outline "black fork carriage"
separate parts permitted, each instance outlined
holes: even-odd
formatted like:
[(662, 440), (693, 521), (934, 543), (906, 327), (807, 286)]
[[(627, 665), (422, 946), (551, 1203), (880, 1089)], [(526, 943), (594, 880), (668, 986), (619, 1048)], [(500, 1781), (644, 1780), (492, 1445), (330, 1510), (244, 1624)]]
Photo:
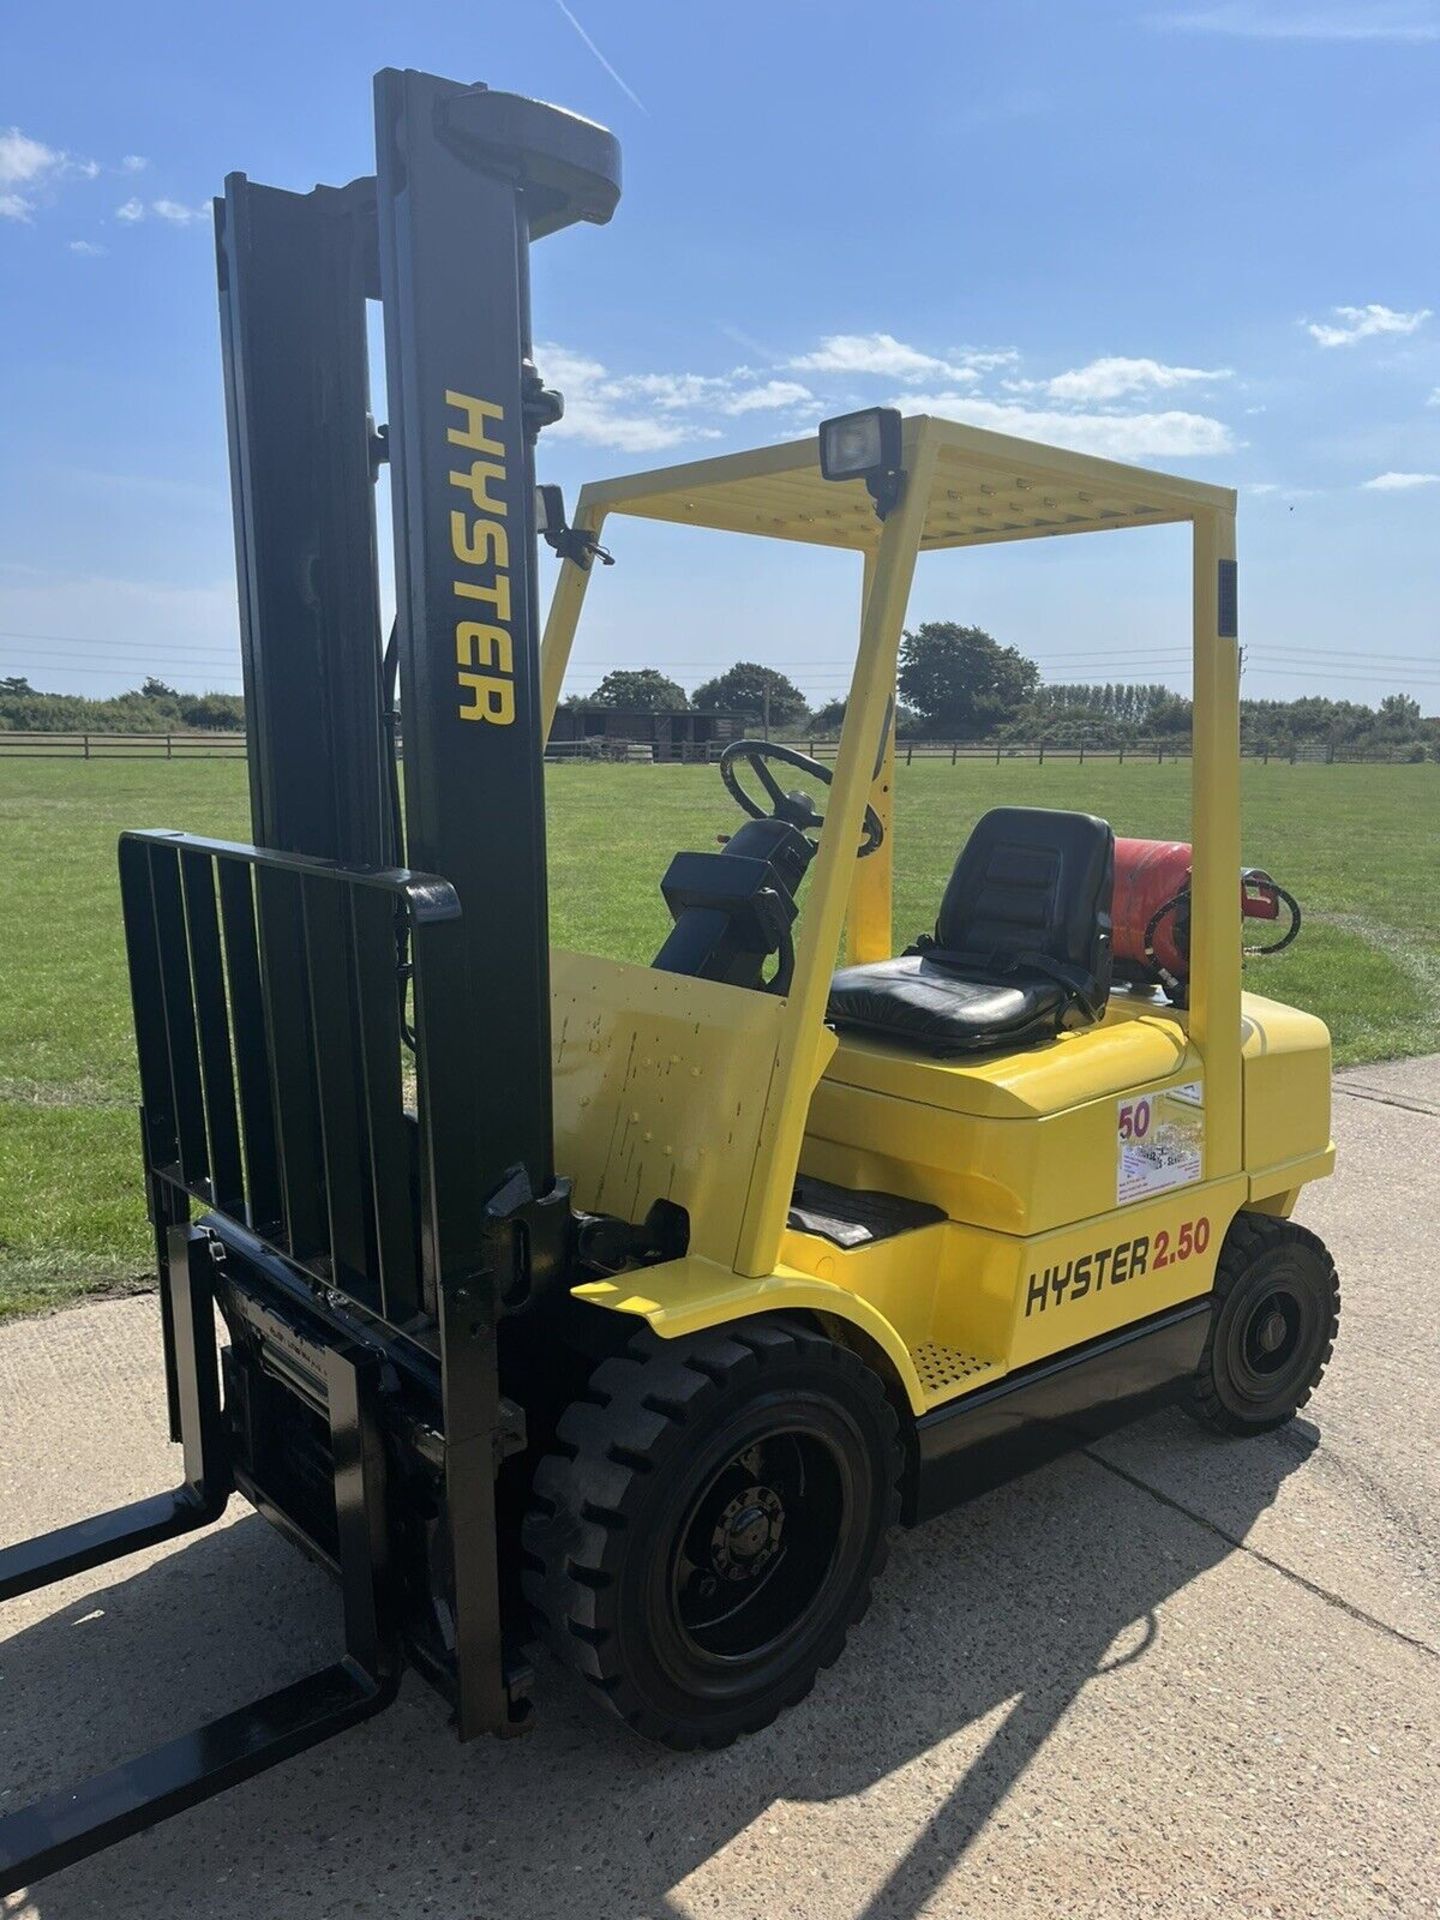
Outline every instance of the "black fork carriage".
[[(0, 1601), (210, 1524), (236, 1491), (339, 1579), (346, 1651), (338, 1662), (106, 1773), (0, 1820), (0, 1892), (10, 1892), (379, 1712), (410, 1663), (451, 1702), (460, 1736), (519, 1730), (528, 1715), (525, 1668), (505, 1619), (496, 1541), (496, 1470), (526, 1442), (524, 1413), (499, 1393), (497, 1319), (560, 1263), (575, 1222), (552, 1163), (545, 874), (535, 588), (534, 438), (561, 407), (530, 361), (528, 245), (578, 220), (607, 221), (619, 196), (618, 150), (605, 130), (553, 107), (408, 71), (376, 79), (377, 174), (301, 195), (229, 178), (216, 220), (250, 760), (253, 846), (150, 830), (122, 836), (120, 878), (140, 1070), (145, 1188), (155, 1236), (170, 1432), (185, 1456), (180, 1487), (0, 1552)], [(509, 666), (502, 727), (457, 700), (452, 513), (460, 465), (507, 530)], [(373, 480), (391, 463), (398, 604), (395, 641), (406, 738), (404, 832), (381, 647)], [(384, 309), (389, 423), (370, 419), (366, 300)], [(478, 480), (466, 445), (480, 421), (486, 453)]]

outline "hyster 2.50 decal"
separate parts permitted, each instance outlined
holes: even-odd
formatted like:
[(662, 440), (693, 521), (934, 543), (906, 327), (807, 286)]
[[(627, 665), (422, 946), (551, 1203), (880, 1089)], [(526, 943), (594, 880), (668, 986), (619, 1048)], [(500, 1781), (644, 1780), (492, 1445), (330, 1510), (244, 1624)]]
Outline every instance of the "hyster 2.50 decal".
[(1024, 1316), (1074, 1303), (1107, 1286), (1113, 1287), (1205, 1254), (1211, 1241), (1211, 1226), (1207, 1217), (1183, 1222), (1173, 1231), (1159, 1228), (1153, 1236), (1138, 1236), (1029, 1274)]
[(503, 407), (486, 400), (447, 390), (446, 405), (462, 414), (464, 424), (448, 427), (447, 442), (483, 456), (449, 472), (450, 485), (467, 493), (476, 513), (457, 508), (450, 515), (452, 555), (467, 570), (453, 581), (455, 596), (481, 605), (483, 614), (457, 619), (455, 630), (459, 719), (507, 726), (515, 721), (514, 649), (511, 625), (511, 596), (505, 489), (507, 472), (504, 440), (491, 436), (490, 423), (503, 424)]

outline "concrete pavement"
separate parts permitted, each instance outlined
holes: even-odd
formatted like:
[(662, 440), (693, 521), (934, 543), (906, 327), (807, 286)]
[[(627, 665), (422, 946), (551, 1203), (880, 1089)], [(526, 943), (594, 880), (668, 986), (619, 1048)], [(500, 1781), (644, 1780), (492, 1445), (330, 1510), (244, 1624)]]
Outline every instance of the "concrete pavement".
[[(921, 1916), (1275, 1916), (1277, 1920), (1440, 1915), (1440, 1340), (1440, 1057), (1341, 1075), (1334, 1119), (1342, 1172), (1307, 1196), (1301, 1216), (1328, 1239), (1341, 1269), (1345, 1308), (1335, 1362), (1306, 1417), (1269, 1439), (1222, 1443), (1166, 1413), (900, 1539), (870, 1616), (809, 1702), (763, 1735), (720, 1755), (672, 1757), (611, 1731), (551, 1666), (539, 1668), (539, 1728), (527, 1741), (457, 1747), (432, 1694), (413, 1679), (381, 1719), (59, 1877), (3, 1909), (49, 1920), (155, 1920), (159, 1916), (540, 1920), (908, 1920)], [(0, 1631), (0, 1811), (117, 1760), (331, 1657), (338, 1617), (329, 1584), (241, 1506), (211, 1532), (10, 1604)], [(82, 1308), (0, 1334), (0, 1537), (16, 1538), (169, 1484), (152, 1299)]]

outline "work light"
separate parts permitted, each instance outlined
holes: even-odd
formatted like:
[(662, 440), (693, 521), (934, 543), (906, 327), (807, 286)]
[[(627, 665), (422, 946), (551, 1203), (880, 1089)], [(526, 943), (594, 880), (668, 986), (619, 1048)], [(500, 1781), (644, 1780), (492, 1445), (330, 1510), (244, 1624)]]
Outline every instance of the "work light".
[(551, 484), (540, 484), (535, 487), (535, 507), (536, 529), (539, 535), (548, 539), (553, 535), (564, 533), (567, 524), (562, 490), (559, 486)]
[(820, 424), (820, 461), (822, 477), (830, 481), (863, 479), (874, 501), (878, 516), (883, 519), (898, 499), (902, 477), (900, 466), (902, 431), (901, 416), (897, 409), (876, 407), (837, 417)]

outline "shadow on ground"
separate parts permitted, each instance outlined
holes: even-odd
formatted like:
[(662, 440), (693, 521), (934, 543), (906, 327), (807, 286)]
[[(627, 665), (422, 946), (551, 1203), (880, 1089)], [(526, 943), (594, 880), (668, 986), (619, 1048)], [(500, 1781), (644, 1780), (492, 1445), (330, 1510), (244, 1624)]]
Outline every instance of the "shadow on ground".
[[(768, 1808), (855, 1795), (917, 1761), (939, 1784), (964, 1771), (937, 1806), (934, 1785), (919, 1796), (930, 1812), (901, 1855), (877, 1846), (870, 1892), (855, 1920), (909, 1920), (956, 1864), (1087, 1684), (1150, 1654), (1163, 1602), (1236, 1549), (1230, 1539), (1080, 1453), (900, 1539), (868, 1619), (809, 1701), (764, 1734), (719, 1755), (677, 1756), (643, 1746), (607, 1723), (554, 1667), (540, 1668), (537, 1731), (524, 1741), (457, 1746), (436, 1698), (412, 1676), (394, 1707), (375, 1721), (39, 1887), (11, 1910), (65, 1920), (184, 1914), (426, 1914), (437, 1920), (614, 1920), (692, 1912), (670, 1897), (689, 1875), (742, 1834), (729, 1895), (705, 1899), (734, 1920), (766, 1910), (747, 1895), (747, 1856), (775, 1872)], [(4, 1809), (118, 1760), (333, 1657), (336, 1607), (329, 1584), (252, 1515), (202, 1537), (21, 1633), (5, 1649)], [(1226, 1525), (1240, 1538), (1316, 1442), (1307, 1422), (1260, 1440), (1220, 1443), (1168, 1413), (1141, 1429), (1198, 1514), (1219, 1446), (1228, 1448)], [(996, 1722), (969, 1762), (932, 1750), (990, 1715)], [(866, 1804), (858, 1802), (847, 1832), (866, 1853)]]

